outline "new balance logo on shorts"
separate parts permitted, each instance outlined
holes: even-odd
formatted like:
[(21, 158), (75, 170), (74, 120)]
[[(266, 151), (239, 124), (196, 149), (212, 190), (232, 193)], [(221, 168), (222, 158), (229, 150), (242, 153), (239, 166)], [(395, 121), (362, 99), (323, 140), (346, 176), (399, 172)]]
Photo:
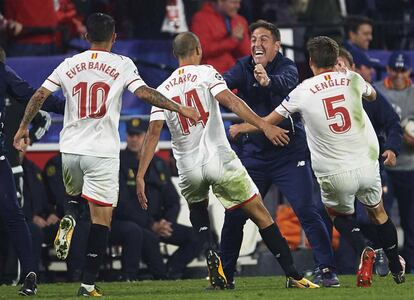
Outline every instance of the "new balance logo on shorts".
[(297, 166), (297, 167), (301, 167), (305, 166), (305, 161), (298, 161)]
[(205, 227), (201, 227), (199, 230), (199, 232), (200, 232), (208, 230), (208, 227), (204, 226)]

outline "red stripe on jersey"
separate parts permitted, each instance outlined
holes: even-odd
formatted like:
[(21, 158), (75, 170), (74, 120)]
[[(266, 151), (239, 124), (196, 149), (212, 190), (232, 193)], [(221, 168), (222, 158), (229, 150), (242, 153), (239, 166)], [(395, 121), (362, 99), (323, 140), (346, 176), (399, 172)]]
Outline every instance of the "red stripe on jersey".
[(222, 82), (218, 82), (220, 83), (217, 83), (209, 88), (209, 90), (210, 90), (216, 86), (221, 84), (225, 84)]
[(47, 79), (47, 80), (60, 87), (61, 85), (53, 81), (48, 78)]
[(108, 203), (107, 203), (99, 201), (100, 200), (96, 200), (87, 196), (83, 194), (82, 193), (81, 197), (88, 201), (101, 206), (107, 207), (111, 207), (113, 205)]
[(291, 114), (291, 113), (282, 103), (281, 105), (285, 110)]
[(139, 79), (135, 79), (131, 81), (126, 87), (127, 89), (129, 86), (130, 85), (134, 82), (138, 80), (141, 80)]
[(243, 202), (232, 207), (226, 210), (231, 211), (244, 205), (253, 200), (257, 195), (256, 193), (248, 199)]
[(152, 112), (151, 113), (151, 114), (159, 112), (163, 112), (163, 110), (156, 110)]

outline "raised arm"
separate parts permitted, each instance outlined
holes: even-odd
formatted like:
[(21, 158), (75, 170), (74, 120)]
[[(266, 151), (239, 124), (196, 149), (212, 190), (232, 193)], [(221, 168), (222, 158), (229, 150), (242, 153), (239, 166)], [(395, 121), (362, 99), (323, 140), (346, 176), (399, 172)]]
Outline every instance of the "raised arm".
[(216, 99), (223, 105), (227, 107), (252, 126), (253, 130), (262, 131), (270, 141), (276, 145), (283, 146), (289, 142), (289, 138), (287, 134), (289, 131), (271, 125), (272, 123), (264, 121), (266, 119), (261, 118), (254, 112), (250, 108), (244, 101), (230, 91), (231, 90), (226, 89), (215, 96)]
[(156, 90), (145, 85), (140, 87), (135, 90), (134, 94), (148, 103), (152, 104), (152, 105), (182, 114), (183, 116), (191, 119), (196, 122), (199, 120), (200, 116), (198, 112), (195, 108), (186, 106), (180, 105), (175, 102), (170, 100)]
[(47, 97), (51, 94), (51, 91), (41, 86), (33, 95), (30, 100), (26, 107), (25, 113), (21, 122), (18, 130), (15, 135), (13, 145), (17, 150), (22, 151), (23, 148), (21, 144), (23, 138), (25, 145), (28, 141), (27, 139), (29, 136), (28, 126), (38, 112), (42, 106)]
[(164, 121), (160, 120), (151, 121), (144, 139), (143, 145), (141, 149), (139, 164), (136, 179), (136, 191), (141, 207), (146, 210), (148, 207), (148, 201), (145, 194), (145, 183), (144, 178), (145, 174), (154, 155), (156, 147), (159, 141), (160, 135), (163, 125)]

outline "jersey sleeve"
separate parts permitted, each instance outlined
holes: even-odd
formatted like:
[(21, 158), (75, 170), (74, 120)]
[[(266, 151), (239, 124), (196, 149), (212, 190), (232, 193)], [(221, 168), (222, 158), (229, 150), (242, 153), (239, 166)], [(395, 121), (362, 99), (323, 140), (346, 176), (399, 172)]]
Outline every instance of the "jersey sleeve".
[(134, 63), (133, 64), (132, 60), (128, 59), (126, 64), (125, 71), (126, 76), (125, 77), (125, 85), (128, 90), (132, 93), (134, 93), (136, 89), (137, 89), (142, 86), (146, 85), (146, 84), (142, 79), (139, 74), (138, 70)]
[(212, 67), (206, 66), (208, 70), (207, 76), (206, 81), (207, 79), (207, 86), (211, 93), (214, 97), (219, 93), (227, 89), (228, 89), (227, 85), (222, 75), (216, 70)]
[(287, 118), (292, 114), (300, 111), (301, 98), (299, 96), (299, 91), (298, 89), (294, 89), (282, 102), (275, 110), (277, 113)]
[(66, 62), (64, 61), (51, 73), (41, 86), (52, 92), (55, 92), (62, 88), (62, 82), (60, 74), (60, 70), (62, 69), (62, 65)]
[(152, 121), (163, 120), (164, 122), (165, 118), (164, 113), (164, 109), (154, 106), (153, 105), (151, 109), (150, 122)]

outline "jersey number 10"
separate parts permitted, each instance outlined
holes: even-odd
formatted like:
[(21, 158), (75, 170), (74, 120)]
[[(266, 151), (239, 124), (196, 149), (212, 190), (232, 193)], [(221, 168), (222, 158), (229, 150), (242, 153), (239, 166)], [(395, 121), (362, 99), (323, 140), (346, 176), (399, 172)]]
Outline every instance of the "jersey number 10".
[(78, 96), (79, 118), (83, 118), (87, 117), (92, 118), (102, 118), (106, 113), (106, 103), (110, 87), (109, 85), (103, 82), (96, 82), (91, 85), (88, 90), (88, 82), (80, 82), (73, 87), (72, 97)]
[[(170, 98), (174, 101), (179, 104), (195, 107), (198, 111), (200, 115), (200, 119), (197, 123), (201, 123), (204, 127), (206, 124), (210, 113), (205, 111), (197, 92), (194, 88), (192, 90), (185, 92), (185, 103), (182, 103), (180, 96), (177, 96)], [(195, 126), (196, 124), (193, 120), (186, 118), (180, 114), (178, 114), (178, 117), (181, 128), (184, 135), (188, 135), (190, 133), (189, 126)]]

